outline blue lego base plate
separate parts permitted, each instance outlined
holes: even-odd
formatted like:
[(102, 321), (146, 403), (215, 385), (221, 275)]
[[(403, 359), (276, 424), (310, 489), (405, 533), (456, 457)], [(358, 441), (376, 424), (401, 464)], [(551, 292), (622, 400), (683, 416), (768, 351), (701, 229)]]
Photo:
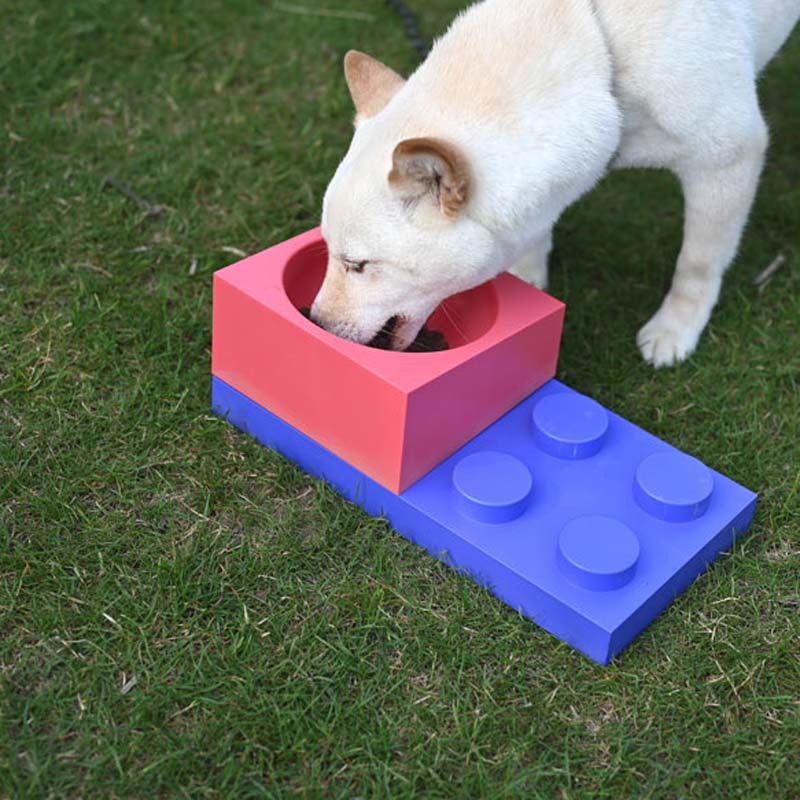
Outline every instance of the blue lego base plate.
[(273, 447), (314, 475), (325, 479), (347, 498), (375, 516), (384, 515), (398, 532), (489, 588), (495, 595), (551, 633), (604, 665), (617, 655), (749, 525), (755, 509), (756, 495), (557, 381), (550, 381), (402, 494), (390, 492), (215, 376), (212, 388), (212, 409), (267, 446)]

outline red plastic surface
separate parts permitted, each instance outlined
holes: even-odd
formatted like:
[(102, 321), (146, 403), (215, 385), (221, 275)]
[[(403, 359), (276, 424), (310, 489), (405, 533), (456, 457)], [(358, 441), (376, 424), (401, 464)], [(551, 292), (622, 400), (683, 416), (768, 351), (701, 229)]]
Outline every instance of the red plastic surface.
[(296, 309), (311, 305), (324, 276), (328, 252), (317, 228), (218, 271), (214, 276), (212, 373), (391, 490), (400, 493), (555, 375), (564, 311), (564, 304), (506, 273), (481, 286), (449, 299), (431, 316), (428, 326), (443, 333), (451, 349), (428, 353), (400, 353), (375, 349), (340, 339), (315, 326)]

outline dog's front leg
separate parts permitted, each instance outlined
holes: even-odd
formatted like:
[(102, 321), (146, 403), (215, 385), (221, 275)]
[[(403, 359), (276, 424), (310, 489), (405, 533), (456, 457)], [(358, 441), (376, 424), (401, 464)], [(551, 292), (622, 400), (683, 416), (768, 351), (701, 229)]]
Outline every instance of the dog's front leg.
[(535, 241), (533, 245), (526, 249), (509, 270), (514, 275), (542, 290), (546, 290), (548, 283), (548, 258), (552, 248), (552, 230), (549, 230), (546, 234)]
[(682, 165), (675, 171), (681, 181), (685, 203), (684, 238), (670, 290), (657, 313), (639, 331), (637, 341), (643, 357), (656, 367), (671, 365), (682, 361), (692, 353), (717, 301), (724, 272), (734, 257), (755, 194), (767, 141), (766, 128), (760, 118), (753, 135), (739, 151), (737, 159), (725, 166), (714, 168), (704, 167), (696, 161)]

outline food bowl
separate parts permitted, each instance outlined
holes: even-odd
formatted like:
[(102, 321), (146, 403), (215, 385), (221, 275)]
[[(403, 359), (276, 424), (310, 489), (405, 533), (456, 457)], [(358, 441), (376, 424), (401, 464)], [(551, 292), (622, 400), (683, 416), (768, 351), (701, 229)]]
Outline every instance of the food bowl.
[(222, 380), (394, 492), (402, 492), (549, 379), (555, 374), (564, 313), (564, 304), (507, 273), (445, 301), (428, 320), (428, 327), (444, 334), (449, 349), (435, 352), (410, 353), (382, 350), (344, 340), (317, 327), (298, 310), (311, 305), (324, 277), (328, 252), (317, 228), (217, 271), (214, 276), (212, 374)]

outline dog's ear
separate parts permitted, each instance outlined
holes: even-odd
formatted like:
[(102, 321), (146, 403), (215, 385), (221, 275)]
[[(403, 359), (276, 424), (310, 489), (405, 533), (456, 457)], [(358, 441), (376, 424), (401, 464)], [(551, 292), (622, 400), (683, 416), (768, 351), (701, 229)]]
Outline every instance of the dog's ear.
[(436, 202), (442, 214), (449, 219), (455, 219), (468, 200), (470, 188), (469, 170), (466, 160), (455, 146), (439, 139), (431, 138), (415, 138), (402, 141), (394, 148), (392, 169), (389, 175), (389, 184), (410, 203), (429, 195)]
[(379, 61), (362, 52), (351, 50), (346, 55), (344, 61), (345, 78), (356, 110), (355, 124), (374, 116), (384, 108), (405, 82), (402, 77)]

